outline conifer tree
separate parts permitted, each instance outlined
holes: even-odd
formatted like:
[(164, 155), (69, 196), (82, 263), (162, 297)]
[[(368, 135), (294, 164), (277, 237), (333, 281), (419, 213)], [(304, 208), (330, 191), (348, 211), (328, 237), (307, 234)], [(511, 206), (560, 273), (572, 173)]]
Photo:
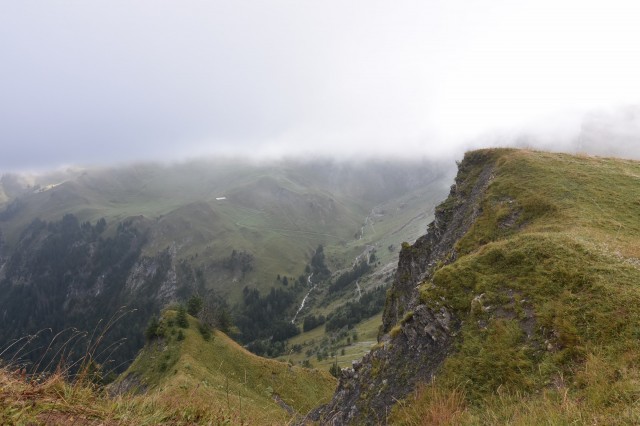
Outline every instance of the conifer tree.
[(189, 326), (186, 309), (183, 305), (180, 305), (177, 312), (176, 321), (177, 325), (182, 328), (188, 328)]

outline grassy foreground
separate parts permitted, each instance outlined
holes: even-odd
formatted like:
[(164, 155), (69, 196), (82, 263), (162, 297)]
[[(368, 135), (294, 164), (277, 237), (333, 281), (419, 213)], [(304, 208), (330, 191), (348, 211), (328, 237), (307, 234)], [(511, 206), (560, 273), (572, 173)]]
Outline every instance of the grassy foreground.
[(241, 424), (239, 413), (231, 411), (211, 411), (205, 406), (175, 399), (171, 400), (158, 395), (125, 396), (111, 397), (95, 386), (85, 383), (71, 383), (61, 375), (53, 375), (40, 382), (30, 382), (17, 372), (3, 367), (0, 371), (0, 424), (7, 425), (148, 425), (166, 424), (175, 425), (200, 423), (223, 424), (228, 423)]
[(199, 322), (189, 316), (189, 328), (181, 328), (175, 325), (175, 312), (169, 311), (164, 314), (161, 324), (166, 337), (151, 341), (141, 352), (129, 369), (106, 390), (83, 380), (69, 381), (61, 374), (54, 374), (39, 381), (8, 368), (0, 368), (0, 424), (93, 425), (138, 425), (245, 424), (276, 425), (289, 424), (319, 404), (330, 400), (337, 382), (328, 372), (291, 366), (286, 363), (262, 358), (248, 352), (221, 332), (214, 332), (206, 338), (199, 330)]
[[(457, 244), (458, 260), (446, 266), (439, 266), (431, 279), (421, 285), (421, 301), (434, 308), (445, 305), (464, 321), (455, 354), (447, 359), (433, 383), (421, 385), (413, 395), (396, 405), (392, 421), (401, 424), (510, 424), (515, 425), (640, 424), (640, 162), (515, 150), (486, 150), (468, 153), (462, 164), (457, 182), (470, 188), (484, 165), (494, 165), (491, 181), (482, 199), (480, 214), (466, 235)], [(454, 208), (451, 198), (439, 208)]]

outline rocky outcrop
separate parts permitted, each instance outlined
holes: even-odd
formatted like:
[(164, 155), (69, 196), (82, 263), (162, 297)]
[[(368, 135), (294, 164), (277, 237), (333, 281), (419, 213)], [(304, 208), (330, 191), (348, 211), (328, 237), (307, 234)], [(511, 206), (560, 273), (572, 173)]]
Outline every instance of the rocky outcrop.
[(177, 300), (176, 293), (179, 287), (178, 276), (176, 268), (177, 262), (176, 257), (177, 251), (175, 245), (173, 244), (166, 249), (162, 251), (155, 256), (141, 256), (131, 269), (126, 280), (125, 289), (134, 297), (146, 294), (146, 297), (151, 297), (158, 302), (158, 306), (164, 306)]
[[(123, 320), (112, 325), (103, 341), (106, 347), (119, 341), (123, 342), (113, 354), (114, 365), (123, 365), (134, 356), (143, 344), (143, 331), (150, 317), (157, 314), (161, 308), (192, 293), (194, 288), (202, 285), (189, 262), (176, 259), (176, 246), (172, 245), (154, 255), (143, 255), (143, 248), (147, 242), (146, 233), (135, 226), (132, 219), (118, 224), (115, 234), (107, 236), (102, 234), (103, 228), (89, 223), (80, 223), (74, 215), (68, 214), (59, 222), (34, 221), (22, 234), (16, 248), (5, 262), (0, 256), (0, 318), (5, 326), (0, 329), (0, 342), (7, 342), (49, 327), (56, 332), (69, 329), (100, 329), (101, 325), (126, 313)], [(40, 354), (34, 350), (33, 357), (37, 360)], [(43, 344), (46, 348), (49, 342), (43, 336)]]
[(482, 197), (492, 178), (494, 163), (491, 151), (479, 151), (467, 155), (460, 165), (458, 175), (447, 199), (436, 208), (435, 219), (429, 226), (427, 234), (417, 240), (414, 245), (403, 244), (393, 285), (389, 291), (377, 347), (351, 368), (342, 370), (339, 386), (331, 402), (327, 405), (317, 409), (309, 415), (323, 424), (339, 425), (346, 424), (385, 424), (387, 416), (393, 404), (410, 393), (418, 382), (429, 382), (452, 349), (461, 323), (444, 306), (434, 310), (421, 303), (418, 292), (419, 285), (430, 278), (435, 268), (453, 261), (457, 258), (456, 243), (469, 229), (481, 212)]

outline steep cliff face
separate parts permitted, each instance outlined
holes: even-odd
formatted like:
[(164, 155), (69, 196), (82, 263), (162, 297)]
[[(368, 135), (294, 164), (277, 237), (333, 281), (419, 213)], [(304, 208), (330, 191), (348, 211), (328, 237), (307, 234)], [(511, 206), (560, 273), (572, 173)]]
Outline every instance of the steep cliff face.
[[(640, 162), (514, 150), (480, 150), (466, 154), (448, 199), (436, 208), (436, 218), (425, 235), (412, 246), (403, 246), (395, 279), (388, 296), (377, 348), (343, 374), (332, 402), (311, 414), (325, 424), (368, 424), (436, 422), (444, 414), (453, 424), (527, 424), (526, 419), (551, 416), (553, 424), (636, 424), (640, 415), (637, 387), (640, 370), (640, 224), (638, 217)], [(455, 406), (442, 405), (439, 401), (453, 401)], [(434, 392), (422, 392), (427, 385)]]
[(481, 212), (480, 201), (491, 180), (494, 167), (492, 156), (489, 151), (475, 156), (469, 156), (460, 165), (458, 175), (447, 199), (436, 208), (434, 221), (429, 224), (427, 234), (418, 239), (413, 245), (404, 244), (401, 250), (396, 276), (384, 310), (382, 333), (388, 333), (403, 317), (407, 310), (413, 309), (417, 302), (417, 285), (428, 278), (434, 266), (452, 262), (458, 257), (454, 245), (468, 230), (471, 225)]
[(450, 352), (461, 322), (444, 305), (435, 309), (421, 303), (418, 290), (420, 283), (429, 279), (435, 268), (454, 261), (458, 255), (454, 245), (469, 229), (481, 212), (481, 199), (491, 181), (496, 156), (491, 150), (467, 156), (459, 166), (459, 173), (447, 199), (436, 208), (435, 219), (429, 226), (427, 234), (417, 240), (413, 245), (403, 244), (395, 278), (388, 295), (378, 340), (378, 346), (350, 369), (343, 370), (338, 388), (331, 403), (317, 411), (314, 416), (329, 424), (344, 424), (352, 422), (377, 424), (384, 423), (391, 406), (410, 392), (418, 381), (428, 381)]
[[(4, 262), (0, 253), (0, 318), (4, 324), (0, 331), (0, 341), (6, 347), (15, 339), (49, 329), (71, 335), (74, 329), (90, 331), (96, 327), (99, 333), (103, 331), (107, 322), (123, 308), (128, 312), (122, 320), (110, 326), (104, 343), (106, 347), (113, 343), (119, 350), (114, 352), (111, 364), (116, 365), (132, 358), (143, 344), (142, 332), (149, 318), (158, 314), (162, 307), (192, 292), (200, 284), (188, 263), (176, 261), (175, 249), (169, 247), (154, 256), (144, 256), (141, 251), (147, 240), (145, 231), (130, 221), (120, 223), (114, 235), (104, 236), (105, 222), (99, 222), (95, 225), (79, 222), (75, 216), (68, 214), (59, 222), (34, 221), (23, 233), (16, 249)], [(46, 347), (51, 337), (50, 332), (42, 332), (41, 337)], [(27, 356), (37, 359), (43, 355), (36, 349)]]

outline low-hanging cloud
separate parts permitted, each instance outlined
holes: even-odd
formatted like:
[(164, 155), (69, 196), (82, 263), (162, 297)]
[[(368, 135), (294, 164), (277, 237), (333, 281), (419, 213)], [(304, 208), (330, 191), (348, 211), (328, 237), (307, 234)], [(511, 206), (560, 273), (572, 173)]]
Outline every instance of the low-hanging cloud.
[(475, 4), (465, 1), (298, 2), (281, 0), (273, 2), (130, 1), (23, 1), (0, 4), (0, 135), (2, 147), (0, 170), (53, 167), (63, 164), (106, 164), (125, 161), (174, 159), (220, 153), (261, 156), (320, 154), (343, 156), (456, 156), (466, 148), (494, 144), (518, 145), (525, 134), (535, 147), (573, 150), (579, 141), (582, 150), (607, 155), (635, 152), (637, 125), (603, 142), (595, 136), (609, 131), (584, 128), (585, 113), (638, 103), (640, 64), (638, 54), (640, 5), (631, 1), (530, 2), (494, 0)]

